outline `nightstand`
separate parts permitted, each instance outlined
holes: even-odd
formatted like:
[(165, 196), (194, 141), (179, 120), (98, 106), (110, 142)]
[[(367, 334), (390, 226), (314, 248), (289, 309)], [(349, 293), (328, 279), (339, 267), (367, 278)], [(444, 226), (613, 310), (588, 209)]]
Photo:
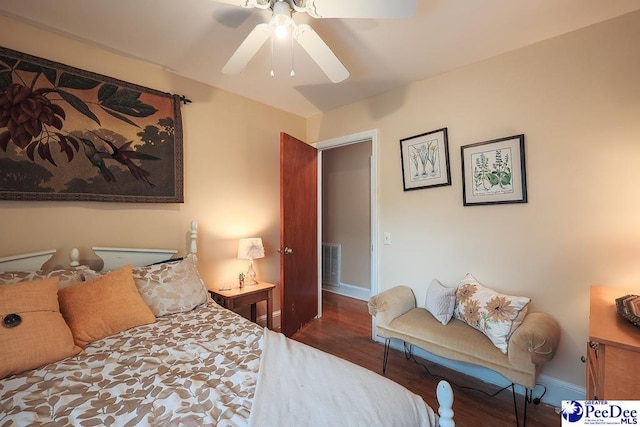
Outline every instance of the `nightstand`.
[(251, 321), (256, 322), (257, 314), (256, 303), (262, 301), (266, 301), (267, 307), (266, 317), (267, 319), (267, 328), (273, 329), (273, 303), (272, 292), (276, 285), (265, 282), (260, 282), (256, 285), (246, 285), (240, 289), (237, 284), (231, 289), (220, 290), (221, 286), (213, 287), (208, 289), (213, 299), (219, 304), (228, 309), (233, 310), (238, 307), (251, 304)]

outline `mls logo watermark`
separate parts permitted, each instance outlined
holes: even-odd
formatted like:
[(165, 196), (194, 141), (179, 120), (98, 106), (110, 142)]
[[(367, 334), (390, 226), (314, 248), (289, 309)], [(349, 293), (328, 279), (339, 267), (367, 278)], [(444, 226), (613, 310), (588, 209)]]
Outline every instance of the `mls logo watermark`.
[(569, 401), (562, 401), (562, 426), (605, 425), (615, 426), (630, 425), (637, 425), (640, 414), (640, 401), (614, 401), (573, 400)]

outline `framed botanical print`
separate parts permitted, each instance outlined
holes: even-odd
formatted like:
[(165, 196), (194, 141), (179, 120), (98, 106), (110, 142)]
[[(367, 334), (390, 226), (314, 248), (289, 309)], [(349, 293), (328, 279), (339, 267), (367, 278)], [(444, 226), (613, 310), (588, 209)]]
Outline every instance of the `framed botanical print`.
[(526, 203), (527, 201), (524, 134), (507, 137), (473, 144), (461, 147), (463, 192), (463, 202), (464, 206), (495, 204), (518, 203)]
[(404, 191), (451, 185), (450, 167), (449, 162), (447, 128), (443, 128), (399, 140), (400, 142), (402, 170)]

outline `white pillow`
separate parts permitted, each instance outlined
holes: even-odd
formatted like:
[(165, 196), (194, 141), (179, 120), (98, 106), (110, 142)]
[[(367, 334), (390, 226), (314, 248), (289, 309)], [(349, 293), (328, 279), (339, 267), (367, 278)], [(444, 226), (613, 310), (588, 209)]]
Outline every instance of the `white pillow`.
[(434, 279), (427, 288), (427, 292), (425, 300), (425, 308), (440, 322), (445, 325), (450, 321), (453, 315), (456, 299), (455, 294), (457, 288), (449, 288), (442, 285), (438, 280)]
[(522, 322), (526, 313), (530, 299), (526, 297), (511, 296), (498, 293), (481, 285), (471, 274), (467, 274), (456, 291), (456, 305), (454, 313), (455, 317), (482, 332), (489, 338), (496, 347), (506, 354), (510, 336)]

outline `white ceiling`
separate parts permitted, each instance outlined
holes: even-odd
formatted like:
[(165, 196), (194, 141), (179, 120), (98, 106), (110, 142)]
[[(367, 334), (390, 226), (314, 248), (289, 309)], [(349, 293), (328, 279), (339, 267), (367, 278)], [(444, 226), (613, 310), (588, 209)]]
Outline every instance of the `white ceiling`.
[(229, 76), (219, 71), (256, 24), (270, 20), (270, 10), (246, 9), (210, 0), (1, 0), (0, 7), (1, 14), (99, 46), (159, 65), (177, 74), (307, 117), (475, 62), (639, 9), (639, 0), (419, 0), (416, 15), (412, 18), (377, 20), (355, 19), (314, 19), (305, 14), (294, 14), (294, 22), (311, 24), (352, 74), (348, 79), (333, 85), (298, 45), (293, 48), (296, 77), (289, 77), (291, 58), (290, 43), (276, 46), (274, 52), (276, 77), (270, 78), (270, 44), (266, 43), (241, 74)]

